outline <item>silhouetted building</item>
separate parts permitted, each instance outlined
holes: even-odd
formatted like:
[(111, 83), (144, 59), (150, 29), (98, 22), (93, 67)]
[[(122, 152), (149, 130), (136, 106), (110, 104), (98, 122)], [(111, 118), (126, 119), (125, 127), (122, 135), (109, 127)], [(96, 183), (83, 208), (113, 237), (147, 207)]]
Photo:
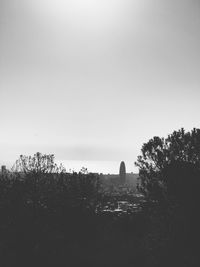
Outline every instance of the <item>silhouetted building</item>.
[(120, 164), (120, 168), (119, 172), (120, 180), (121, 183), (125, 183), (126, 179), (126, 169), (124, 161), (123, 160)]

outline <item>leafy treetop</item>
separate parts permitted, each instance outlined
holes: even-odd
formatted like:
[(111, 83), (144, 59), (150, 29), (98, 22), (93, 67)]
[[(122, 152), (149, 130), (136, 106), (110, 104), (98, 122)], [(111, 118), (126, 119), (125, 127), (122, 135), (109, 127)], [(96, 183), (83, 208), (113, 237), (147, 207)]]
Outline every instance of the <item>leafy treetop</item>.
[(141, 192), (145, 194), (148, 198), (158, 199), (162, 196), (165, 185), (165, 179), (163, 171), (174, 161), (190, 163), (200, 170), (200, 129), (195, 128), (190, 132), (186, 132), (182, 127), (179, 131), (175, 131), (166, 138), (154, 137), (146, 143), (144, 143), (141, 150), (142, 154), (137, 158), (137, 162), (134, 164), (139, 167), (139, 182), (138, 187)]

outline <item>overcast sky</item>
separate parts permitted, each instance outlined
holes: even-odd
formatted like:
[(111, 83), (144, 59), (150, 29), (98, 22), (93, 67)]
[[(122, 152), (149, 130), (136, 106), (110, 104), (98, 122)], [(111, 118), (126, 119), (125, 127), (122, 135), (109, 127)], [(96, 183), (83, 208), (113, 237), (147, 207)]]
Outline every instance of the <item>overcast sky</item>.
[(96, 161), (115, 161), (126, 160), (134, 163), (143, 143), (155, 135), (164, 136), (181, 127), (190, 130), (194, 127), (200, 127), (200, 0), (0, 0), (0, 160), (0, 164), (14, 162), (20, 154), (28, 155), (38, 151), (45, 153), (54, 153), (59, 160)]

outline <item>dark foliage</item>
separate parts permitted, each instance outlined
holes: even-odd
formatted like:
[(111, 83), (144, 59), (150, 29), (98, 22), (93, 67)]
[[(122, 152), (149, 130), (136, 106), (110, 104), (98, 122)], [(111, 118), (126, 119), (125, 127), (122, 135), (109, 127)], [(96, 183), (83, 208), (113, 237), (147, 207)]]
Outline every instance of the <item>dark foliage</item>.
[(154, 137), (144, 144), (141, 150), (142, 155), (138, 156), (137, 162), (135, 163), (139, 168), (139, 182), (138, 186), (139, 190), (143, 193), (150, 199), (157, 200), (161, 201), (166, 194), (166, 181), (163, 170), (170, 164), (175, 161), (194, 164), (197, 169), (200, 169), (200, 129), (194, 129), (190, 132), (186, 132), (183, 128), (181, 130), (175, 131), (166, 138)]
[[(148, 213), (153, 225), (157, 225), (156, 229), (152, 232), (154, 239), (156, 236), (157, 248), (152, 251), (159, 252), (160, 256), (152, 254), (155, 261), (155, 263), (161, 261), (166, 258), (166, 266), (199, 266), (199, 254), (198, 250), (199, 246), (200, 231), (199, 227), (200, 223), (200, 215), (199, 208), (200, 198), (199, 194), (200, 182), (200, 129), (194, 129), (190, 132), (186, 132), (182, 129), (178, 131), (175, 131), (165, 139), (159, 137), (155, 137), (143, 145), (142, 150), (142, 155), (138, 157), (136, 164), (139, 168), (139, 182), (138, 187), (140, 191), (144, 193), (148, 201), (146, 213)], [(170, 256), (166, 256), (166, 249)], [(149, 241), (150, 246), (153, 243)]]
[(89, 266), (108, 266), (112, 265), (119, 266), (123, 265), (128, 266), (135, 263), (139, 267), (142, 261), (141, 256), (140, 241), (145, 235), (148, 225), (146, 216), (141, 214), (129, 214), (119, 217), (114, 214), (109, 214), (105, 215), (96, 213), (96, 208), (103, 197), (99, 192), (99, 179), (98, 175), (86, 172), (72, 173), (38, 173), (33, 171), (26, 173), (10, 173), (0, 177), (0, 188), (1, 192), (0, 207), (0, 232), (1, 238), (0, 242), (1, 260), (2, 266), (79, 266), (86, 264)]
[[(0, 234), (2, 237), (0, 243), (1, 259), (3, 266), (15, 266), (15, 261), (30, 267), (34, 258), (46, 260), (49, 252), (54, 253), (54, 249), (66, 249), (71, 243), (72, 247), (74, 241), (77, 245), (81, 239), (86, 239), (91, 236), (94, 230), (94, 215), (99, 196), (99, 176), (82, 170), (78, 173), (66, 173), (63, 168), (59, 167), (55, 164), (53, 155), (44, 155), (37, 153), (32, 157), (20, 156), (13, 169), (12, 173), (5, 173), (0, 175)], [(61, 246), (62, 242), (66, 243)]]
[[(84, 168), (78, 173), (66, 173), (64, 169), (55, 165), (53, 155), (44, 155), (37, 153), (32, 157), (21, 156), (15, 165), (15, 172), (9, 173), (0, 173), (0, 266), (31, 266), (97, 266), (154, 267), (183, 266), (188, 267), (199, 266), (199, 227), (200, 223), (199, 216), (199, 168), (198, 161), (191, 156), (185, 158), (182, 152), (175, 151), (180, 156), (162, 159), (156, 159), (157, 151), (152, 158), (159, 164), (160, 168), (155, 167), (149, 170), (147, 166), (152, 166), (147, 156), (149, 152), (145, 152), (146, 158), (141, 159), (143, 179), (141, 185), (143, 190), (148, 193), (145, 201), (144, 196), (140, 199), (131, 191), (127, 189), (127, 185), (123, 185), (117, 182), (112, 191), (108, 185), (107, 192), (103, 189), (99, 175), (90, 173)], [(118, 202), (123, 200), (141, 205), (142, 209), (137, 212), (113, 213), (102, 213), (97, 210), (108, 203), (115, 206)], [(145, 176), (145, 174), (156, 174), (157, 176)], [(160, 138), (154, 140), (159, 143)], [(198, 150), (194, 148), (196, 155)]]

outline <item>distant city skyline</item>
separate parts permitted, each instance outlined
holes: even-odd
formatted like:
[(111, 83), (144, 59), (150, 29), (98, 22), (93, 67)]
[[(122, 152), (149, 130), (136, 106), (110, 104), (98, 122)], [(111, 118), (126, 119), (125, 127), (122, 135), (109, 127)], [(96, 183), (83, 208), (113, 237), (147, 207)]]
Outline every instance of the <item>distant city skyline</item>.
[[(11, 165), (21, 154), (32, 155), (36, 152), (55, 154), (57, 161), (86, 162), (95, 168), (93, 162), (131, 162), (133, 165), (125, 164), (129, 170), (137, 171), (134, 165), (143, 143), (155, 136), (165, 136), (183, 127), (187, 130), (200, 127), (200, 107), (199, 103), (200, 95), (200, 2), (196, 0), (36, 0), (0, 0), (0, 32), (1, 36), (0, 51), (0, 164)], [(103, 170), (109, 169), (109, 165), (99, 163)], [(117, 165), (113, 164), (112, 170)]]
[[(91, 160), (87, 161), (81, 160), (55, 160), (55, 161), (58, 165), (61, 164), (66, 168), (66, 172), (80, 172), (83, 167), (86, 168), (88, 172), (107, 174), (112, 174), (119, 175), (119, 171), (120, 161), (97, 161)], [(127, 173), (138, 173), (138, 169), (134, 166), (134, 162), (131, 161), (127, 161), (126, 164), (127, 169)], [(6, 167), (6, 169), (11, 170), (12, 165), (13, 167), (14, 162), (3, 162), (7, 165), (0, 165)]]

